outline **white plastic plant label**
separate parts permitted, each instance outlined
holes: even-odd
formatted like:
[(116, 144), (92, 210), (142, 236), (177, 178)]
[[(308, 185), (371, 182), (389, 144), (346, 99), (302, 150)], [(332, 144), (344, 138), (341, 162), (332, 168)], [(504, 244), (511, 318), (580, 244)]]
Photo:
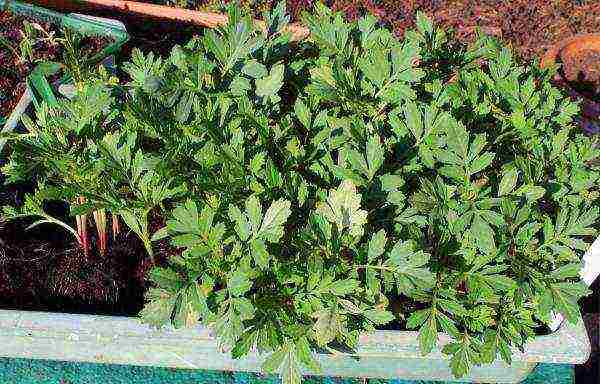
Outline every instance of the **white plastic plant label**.
[[(583, 266), (579, 274), (583, 282), (588, 286), (590, 286), (600, 274), (600, 237), (598, 237), (592, 244), (583, 257)], [(561, 314), (555, 314), (549, 328), (553, 331), (557, 330), (565, 320)]]
[(581, 279), (586, 283), (586, 285), (590, 286), (600, 274), (600, 237), (598, 237), (591, 246), (590, 248), (583, 257), (583, 262), (584, 264), (580, 274)]

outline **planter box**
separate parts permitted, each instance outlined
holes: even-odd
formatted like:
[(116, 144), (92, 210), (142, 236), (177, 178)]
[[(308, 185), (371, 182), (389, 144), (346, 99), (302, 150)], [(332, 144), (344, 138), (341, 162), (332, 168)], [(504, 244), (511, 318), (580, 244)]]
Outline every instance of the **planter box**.
[[(0, 0), (0, 10), (6, 10), (18, 15), (26, 16), (33, 19), (46, 21), (63, 28), (67, 28), (78, 32), (85, 35), (93, 35), (109, 37), (113, 39), (113, 43), (107, 45), (104, 49), (91, 59), (100, 61), (101, 59), (117, 52), (124, 43), (128, 41), (129, 36), (124, 25), (116, 20), (108, 19), (73, 13), (65, 15), (32, 5), (10, 0)], [(10, 113), (0, 131), (2, 133), (8, 133), (15, 129), (20, 120), (21, 115), (27, 110), (31, 103), (36, 101), (33, 93), (30, 88), (29, 81), (25, 91), (14, 110)], [(0, 151), (1, 153), (6, 140), (0, 140)]]
[[(141, 324), (137, 318), (0, 310), (0, 356), (35, 359), (44, 359), (198, 369), (259, 372), (263, 357), (253, 353), (243, 359), (232, 359), (229, 354), (219, 349), (218, 343), (209, 329), (200, 326), (193, 329), (171, 329), (155, 330)], [(323, 368), (322, 375), (353, 377), (393, 378), (432, 380), (454, 380), (446, 357), (439, 347), (427, 356), (421, 356), (416, 331), (377, 331), (361, 335), (356, 353), (352, 355), (341, 355), (322, 354), (318, 356)], [(524, 352), (513, 350), (513, 361), (510, 366), (499, 360), (491, 364), (471, 368), (469, 376), (460, 381), (506, 383), (515, 383), (524, 379), (538, 363), (578, 364), (588, 360), (590, 352), (590, 344), (582, 319), (573, 325), (557, 317), (555, 333), (538, 337), (526, 345)], [(585, 267), (581, 273), (583, 280), (589, 284), (598, 276), (600, 256), (600, 237), (594, 243), (584, 257)], [(442, 345), (450, 340), (449, 335), (439, 334), (439, 340)]]
[[(234, 359), (225, 351), (221, 350), (216, 339), (210, 329), (201, 326), (191, 329), (170, 329), (156, 330), (143, 325), (135, 318), (6, 310), (0, 310), (0, 357), (43, 359), (195, 369), (259, 372), (264, 356), (253, 353), (242, 359)], [(320, 354), (318, 358), (323, 368), (321, 375), (349, 377), (394, 378), (418, 380), (455, 380), (448, 365), (449, 358), (441, 352), (443, 345), (451, 340), (450, 335), (438, 334), (439, 346), (431, 353), (423, 357), (419, 351), (418, 333), (413, 331), (376, 331), (361, 334), (356, 352), (351, 355), (343, 354)], [(590, 343), (581, 317), (576, 324), (566, 323), (557, 315), (552, 334), (539, 337), (527, 344), (524, 351), (513, 350), (513, 361), (510, 366), (498, 359), (492, 364), (473, 367), (468, 376), (459, 380), (473, 382), (516, 383), (524, 379), (538, 363), (576, 364), (585, 362), (590, 354)], [(584, 257), (586, 265), (582, 272), (583, 280), (590, 284), (598, 274), (600, 257), (600, 238), (592, 246)]]

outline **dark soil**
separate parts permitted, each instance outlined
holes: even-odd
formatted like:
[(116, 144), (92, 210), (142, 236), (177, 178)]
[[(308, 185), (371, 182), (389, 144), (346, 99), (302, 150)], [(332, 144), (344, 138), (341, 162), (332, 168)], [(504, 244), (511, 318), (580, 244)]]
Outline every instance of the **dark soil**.
[(189, 42), (191, 38), (203, 35), (204, 28), (186, 23), (160, 20), (150, 17), (145, 17), (135, 14), (130, 15), (126, 14), (116, 13), (108, 9), (90, 6), (87, 12), (96, 16), (114, 19), (122, 22), (125, 26), (130, 36), (130, 40), (121, 48), (120, 54), (123, 60), (129, 60), (133, 49), (137, 48), (146, 53), (153, 52), (164, 57), (168, 55), (174, 45), (184, 45)]
[[(109, 248), (106, 255), (100, 255), (97, 246), (97, 234), (90, 214), (88, 220), (88, 232), (92, 246), (91, 251), (87, 257), (73, 236), (58, 226), (46, 224), (26, 230), (36, 220), (27, 218), (6, 222), (0, 221), (0, 309), (11, 309), (66, 312), (134, 316), (142, 309), (144, 301), (143, 296), (147, 288), (145, 280), (147, 271), (156, 263), (161, 264), (176, 251), (169, 247), (167, 240), (155, 244), (155, 262), (150, 260), (141, 241), (121, 223), (121, 232), (114, 238), (110, 232), (111, 220), (109, 216)], [(0, 206), (21, 206), (26, 193), (33, 192), (34, 182), (4, 185), (4, 177), (0, 172)], [(67, 207), (61, 204), (47, 204), (45, 210), (50, 214), (74, 226), (75, 220), (69, 217)], [(161, 217), (151, 213), (150, 228), (153, 232), (165, 225)], [(4, 165), (6, 157), (0, 157), (0, 168)]]
[(383, 1), (380, 8), (383, 12), (382, 19), (394, 28), (398, 34), (402, 34), (405, 29), (413, 26), (416, 9), (421, 9), (441, 24), (456, 29), (460, 38), (468, 38), (474, 26), (480, 26), (489, 33), (500, 36), (507, 43), (522, 57), (527, 60), (542, 56), (552, 45), (563, 39), (578, 33), (590, 33), (600, 30), (600, 3), (596, 1), (574, 0), (556, 0), (552, 1), (542, 0), (416, 0), (412, 1), (402, 1), (403, 6), (398, 6), (396, 1)]
[[(27, 61), (15, 56), (11, 50), (5, 47), (0, 45), (0, 116), (7, 116), (15, 106), (25, 89), (25, 85), (24, 80), (34, 67), (34, 62)], [(18, 52), (20, 43), (25, 35), (22, 33), (23, 23), (27, 19), (4, 11), (0, 11), (0, 35), (13, 44), (14, 49)], [(39, 42), (33, 49), (34, 61), (41, 60), (56, 60), (62, 54), (62, 47), (58, 43), (45, 40)], [(45, 31), (50, 32), (57, 33), (56, 28), (51, 24), (40, 22), (39, 24)]]
[(600, 378), (600, 312), (588, 314), (582, 315), (591, 343), (591, 355), (588, 361), (583, 364), (575, 366), (575, 382), (578, 384), (597, 384)]
[(126, 25), (131, 38), (122, 49), (122, 57), (128, 60), (134, 47), (146, 53), (151, 52), (166, 57), (171, 51), (173, 45), (185, 45), (191, 38), (203, 35), (204, 28), (184, 23), (157, 20), (156, 19), (125, 16), (118, 18)]
[[(12, 309), (135, 316), (143, 307), (143, 295), (146, 289), (145, 275), (154, 264), (149, 258), (141, 242), (136, 235), (125, 230), (115, 238), (111, 237), (107, 254), (102, 256), (94, 247), (87, 257), (73, 237), (58, 226), (43, 225), (26, 230), (34, 219), (24, 219), (8, 222), (0, 222), (0, 308)], [(0, 205), (20, 204), (25, 191), (32, 189), (28, 184), (4, 189), (0, 195)], [(172, 250), (163, 242), (156, 246), (156, 263), (163, 263)], [(66, 207), (59, 205), (47, 205), (47, 211), (70, 222), (75, 221), (66, 217)], [(88, 227), (92, 244), (96, 244), (95, 228), (89, 219)], [(156, 230), (164, 224), (155, 216), (151, 221), (152, 230)]]

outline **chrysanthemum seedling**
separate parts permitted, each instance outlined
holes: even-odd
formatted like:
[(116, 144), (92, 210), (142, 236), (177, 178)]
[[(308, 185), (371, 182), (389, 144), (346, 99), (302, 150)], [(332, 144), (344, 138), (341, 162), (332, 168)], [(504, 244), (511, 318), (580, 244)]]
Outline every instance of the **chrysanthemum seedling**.
[[(11, 160), (10, 174), (32, 170), (66, 196), (86, 196), (83, 214), (103, 209), (121, 216), (126, 226), (138, 235), (152, 256), (152, 242), (169, 237), (178, 254), (148, 274), (153, 284), (140, 317), (150, 325), (191, 326), (200, 322), (210, 327), (236, 359), (255, 349), (266, 354), (263, 370), (282, 373), (285, 384), (298, 383), (302, 366), (315, 373), (320, 367), (312, 352), (355, 348), (360, 334), (401, 319), (408, 329), (418, 329), (421, 353), (427, 354), (435, 349), (440, 331), (454, 339), (443, 349), (457, 378), (466, 374), (473, 365), (491, 362), (499, 357), (510, 363), (512, 347), (521, 348), (555, 312), (577, 321), (577, 300), (589, 292), (578, 276), (581, 257), (600, 227), (598, 142), (575, 129), (576, 104), (549, 83), (553, 73), (533, 65), (523, 65), (495, 40), (482, 36), (470, 48), (457, 45), (450, 35), (419, 14), (417, 28), (400, 41), (369, 16), (351, 23), (321, 6), (305, 21), (312, 31), (309, 41), (293, 45), (283, 30), (288, 19), (280, 5), (267, 18), (267, 30), (257, 29), (232, 6), (228, 25), (175, 48), (167, 59), (136, 51), (124, 68), (131, 78), (125, 92), (111, 84), (86, 83), (78, 99), (49, 115), (38, 116), (39, 133), (22, 139)], [(152, 234), (149, 212), (161, 214), (167, 226)]]

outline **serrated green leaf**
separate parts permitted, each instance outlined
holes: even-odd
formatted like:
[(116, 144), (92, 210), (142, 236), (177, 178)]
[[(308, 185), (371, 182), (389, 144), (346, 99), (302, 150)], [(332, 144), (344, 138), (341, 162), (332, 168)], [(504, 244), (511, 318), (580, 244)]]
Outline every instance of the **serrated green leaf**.
[(378, 135), (372, 135), (369, 139), (366, 146), (366, 156), (368, 167), (368, 178), (371, 180), (379, 169), (383, 164), (384, 158), (384, 150), (381, 145), (380, 140)]
[(142, 322), (154, 327), (160, 327), (166, 325), (170, 322), (172, 312), (175, 304), (176, 296), (173, 294), (163, 289), (151, 288), (146, 294), (146, 303), (139, 315)]
[(167, 227), (163, 227), (154, 233), (151, 239), (152, 243), (153, 242), (159, 241), (169, 236), (169, 228)]
[(345, 279), (343, 280), (339, 280), (335, 281), (330, 285), (329, 289), (331, 293), (337, 296), (341, 296), (349, 294), (355, 291), (360, 283), (354, 279)]
[(315, 340), (319, 346), (324, 346), (333, 341), (339, 332), (341, 326), (337, 313), (329, 309), (324, 309), (317, 312), (312, 316), (316, 318), (313, 328), (315, 335)]
[(245, 211), (250, 223), (252, 233), (257, 234), (261, 225), (262, 217), (262, 208), (260, 202), (257, 197), (254, 195), (245, 200)]
[(250, 168), (253, 174), (255, 175), (259, 175), (264, 166), (266, 154), (263, 152), (259, 152), (261, 153), (258, 153), (251, 159), (250, 164)]
[(472, 346), (470, 342), (465, 339), (461, 342), (447, 344), (442, 352), (452, 355), (450, 361), (450, 366), (455, 377), (459, 378), (467, 375), (472, 365), (478, 363), (480, 359), (478, 351)]
[(368, 248), (368, 262), (370, 263), (384, 253), (387, 239), (386, 238), (386, 234), (385, 230), (381, 229), (371, 237)]
[(251, 250), (254, 260), (257, 266), (262, 269), (266, 269), (269, 264), (270, 256), (263, 241), (259, 239), (254, 239), (250, 241)]
[(262, 78), (256, 80), (256, 94), (258, 97), (269, 98), (277, 95), (283, 84), (284, 72), (284, 66), (281, 64), (276, 64), (270, 69), (269, 75)]
[(269, 355), (262, 364), (261, 369), (265, 372), (271, 373), (275, 373), (279, 371), (279, 369), (282, 365), (286, 355), (286, 350), (282, 347)]
[(590, 293), (590, 291), (583, 282), (573, 283), (564, 282), (562, 283), (556, 283), (551, 285), (555, 307), (560, 313), (564, 314), (568, 321), (574, 323), (578, 321), (579, 317), (579, 311), (578, 300), (582, 297)]
[(424, 356), (428, 354), (432, 351), (436, 344), (437, 338), (437, 323), (433, 316), (429, 316), (429, 317), (421, 326), (418, 337), (419, 345), (421, 353)]
[(405, 106), (403, 111), (406, 124), (407, 128), (412, 134), (417, 142), (421, 141), (423, 133), (423, 127), (421, 117), (421, 112), (417, 105), (413, 102), (407, 102)]
[(522, 186), (515, 191), (515, 194), (520, 195), (525, 195), (526, 199), (532, 202), (538, 200), (543, 197), (546, 191), (544, 187), (527, 184)]
[(313, 372), (317, 373), (321, 372), (321, 368), (320, 364), (313, 355), (311, 351), (309, 343), (306, 337), (300, 337), (296, 343), (296, 355), (299, 361)]
[(304, 180), (303, 179), (298, 189), (298, 204), (300, 207), (304, 205), (308, 197), (308, 185), (306, 181)]
[(227, 285), (229, 291), (231, 295), (236, 296), (240, 296), (247, 292), (252, 287), (252, 283), (249, 279), (246, 273), (239, 269), (236, 269), (231, 275), (228, 280)]
[(246, 217), (239, 208), (233, 205), (229, 205), (228, 215), (230, 220), (234, 222), (235, 226), (235, 230), (238, 235), (241, 241), (245, 241), (249, 238), (251, 231), (251, 226)]
[(427, 289), (433, 286), (434, 282), (434, 275), (426, 266), (429, 260), (429, 254), (422, 251), (414, 251), (411, 243), (398, 241), (388, 254), (388, 260), (386, 264), (394, 267), (393, 271), (396, 281), (397, 288), (399, 293), (410, 294), (412, 290), (416, 288), (423, 289)]
[(392, 192), (397, 190), (404, 185), (404, 181), (403, 176), (390, 174), (387, 174), (379, 177), (382, 185), (382, 190), (388, 192)]
[(390, 312), (385, 310), (370, 309), (363, 311), (364, 316), (375, 324), (378, 325), (384, 325), (395, 319), (395, 316)]
[(339, 229), (348, 228), (351, 235), (358, 237), (362, 235), (363, 231), (363, 226), (366, 222), (367, 212), (360, 209), (361, 201), (360, 195), (356, 192), (356, 188), (351, 181), (345, 179), (336, 190), (330, 190), (326, 203), (321, 203), (317, 208), (317, 212), (321, 213), (329, 221), (336, 224)]
[(148, 279), (159, 287), (167, 290), (171, 292), (177, 292), (184, 286), (184, 281), (181, 275), (174, 270), (169, 268), (155, 267), (150, 270), (148, 274)]
[(262, 223), (258, 232), (258, 236), (271, 242), (278, 242), (283, 235), (284, 225), (291, 213), (290, 206), (290, 202), (284, 199), (279, 199), (271, 204), (265, 213)]
[(488, 254), (492, 254), (496, 251), (496, 247), (494, 237), (494, 232), (485, 220), (479, 215), (475, 215), (470, 230), (475, 240), (477, 246), (483, 253)]
[(195, 233), (198, 228), (199, 217), (197, 207), (194, 201), (189, 200), (183, 205), (177, 206), (173, 211), (174, 220), (170, 220), (166, 223), (171, 231), (185, 233)]
[(310, 129), (311, 127), (311, 113), (309, 109), (306, 105), (301, 99), (297, 99), (294, 105), (294, 111), (298, 119), (306, 129)]
[(469, 169), (469, 173), (472, 175), (481, 171), (489, 166), (492, 162), (495, 156), (496, 155), (490, 152), (486, 152), (480, 156), (475, 159), (471, 164)]
[(578, 276), (581, 269), (581, 263), (572, 263), (560, 267), (557, 269), (551, 272), (550, 277), (557, 280), (563, 280), (569, 278), (574, 278)]
[(255, 60), (248, 60), (244, 65), (241, 72), (255, 79), (260, 79), (264, 77), (268, 74), (266, 67), (262, 64)]

